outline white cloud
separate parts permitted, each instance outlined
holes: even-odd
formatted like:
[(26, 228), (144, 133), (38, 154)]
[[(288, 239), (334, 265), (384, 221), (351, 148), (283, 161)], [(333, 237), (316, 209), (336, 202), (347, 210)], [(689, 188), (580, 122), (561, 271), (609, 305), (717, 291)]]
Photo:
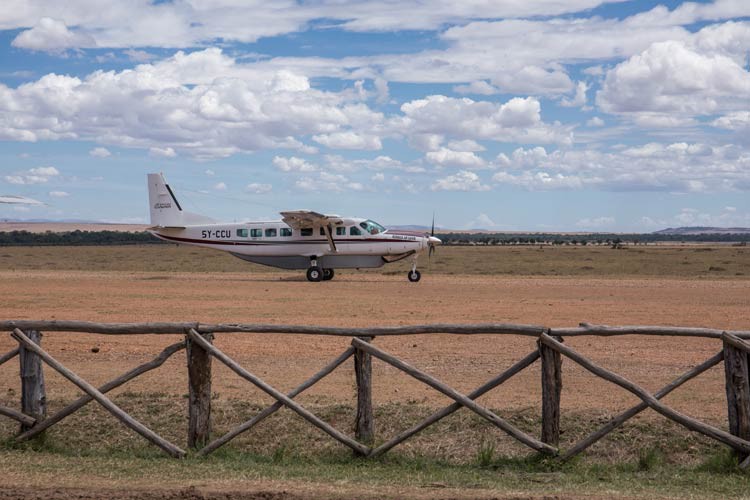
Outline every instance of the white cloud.
[(482, 184), (481, 180), (477, 174), (470, 171), (462, 170), (453, 175), (450, 175), (444, 178), (438, 179), (431, 185), (431, 190), (436, 191), (485, 191), (490, 189), (489, 186)]
[(586, 94), (589, 88), (588, 84), (583, 81), (579, 81), (576, 86), (576, 91), (574, 96), (572, 99), (565, 97), (560, 100), (560, 105), (564, 107), (582, 107), (586, 106), (587, 98)]
[(559, 189), (595, 189), (617, 191), (659, 191), (684, 193), (747, 190), (750, 186), (750, 152), (736, 145), (712, 146), (700, 143), (658, 143), (654, 142), (607, 152), (591, 149), (546, 151), (542, 148), (518, 149), (509, 157), (502, 154), (498, 162), (501, 170), (492, 177), (496, 183), (513, 185), (532, 190)]
[(17, 35), (11, 44), (15, 47), (37, 51), (43, 51), (57, 53), (73, 48), (95, 47), (96, 43), (91, 36), (75, 31), (70, 31), (63, 21), (46, 17), (42, 17), (33, 28), (24, 31)]
[(306, 160), (296, 157), (283, 157), (277, 156), (273, 158), (272, 162), (277, 169), (283, 172), (313, 172), (319, 170), (316, 166), (307, 162)]
[(47, 194), (52, 197), (59, 198), (69, 197), (71, 195), (67, 192), (63, 191), (51, 191)]
[(459, 85), (454, 87), (453, 91), (459, 94), (493, 95), (501, 92), (500, 89), (483, 80), (475, 81), (467, 85)]
[(153, 54), (142, 50), (128, 49), (123, 51), (123, 54), (127, 56), (131, 61), (136, 62), (147, 62), (157, 58), (158, 57)]
[(176, 151), (171, 147), (149, 147), (149, 153), (151, 156), (165, 158), (173, 158), (177, 156)]
[(601, 89), (597, 94), (597, 103), (606, 112), (638, 116), (642, 113), (654, 120), (664, 116), (661, 125), (681, 125), (681, 120), (696, 115), (709, 115), (736, 107), (741, 101), (750, 99), (750, 73), (729, 56), (722, 54), (701, 52), (680, 41), (667, 41), (654, 44), (640, 54), (634, 56), (609, 71)]
[(440, 95), (433, 95), (425, 98), (404, 103), (401, 107), (404, 117), (393, 120), (393, 128), (412, 138), (429, 138), (429, 147), (434, 150), (442, 137), (451, 137), (460, 140), (491, 140), (503, 142), (571, 143), (571, 130), (558, 124), (548, 125), (541, 120), (541, 106), (537, 98), (513, 98), (502, 105), (485, 101), (476, 101), (466, 98), (458, 99)]
[(227, 186), (226, 183), (222, 182), (219, 182), (213, 185), (213, 189), (219, 191), (225, 191), (227, 190)]
[(376, 182), (384, 182), (385, 180), (385, 175), (382, 173), (375, 173), (370, 179)]
[(12, 175), (4, 176), (5, 181), (11, 184), (23, 185), (30, 184), (38, 184), (47, 183), (52, 178), (60, 175), (60, 172), (54, 167), (36, 167), (23, 172)]
[(272, 185), (263, 183), (251, 183), (246, 186), (246, 191), (255, 194), (264, 194), (268, 193), (272, 191)]
[(738, 111), (729, 113), (714, 120), (711, 124), (715, 127), (732, 130), (744, 130), (750, 128), (750, 111)]
[(590, 118), (586, 123), (586, 125), (590, 127), (603, 127), (605, 124), (604, 120), (597, 116)]
[(204, 171), (205, 175), (209, 176), (213, 176), (215, 175), (215, 171), (211, 169), (207, 169)]
[(590, 230), (595, 230), (610, 229), (614, 228), (616, 221), (614, 217), (608, 216), (600, 216), (602, 217), (588, 218), (581, 219), (576, 222), (576, 226), (583, 229)]
[(111, 156), (111, 152), (107, 149), (103, 147), (97, 147), (89, 151), (89, 155), (93, 157), (101, 158), (105, 158)]
[(316, 192), (323, 191), (341, 192), (348, 191), (362, 191), (366, 188), (361, 183), (352, 181), (346, 177), (340, 174), (333, 174), (326, 172), (320, 172), (318, 177), (305, 176), (297, 180), (294, 185), (296, 189), (304, 191)]
[(498, 226), (488, 215), (484, 213), (480, 213), (477, 217), (466, 225), (466, 229), (489, 229), (494, 228)]
[(482, 168), (486, 166), (485, 160), (478, 156), (474, 152), (468, 151), (455, 151), (445, 148), (441, 148), (440, 150), (428, 152), (425, 156), (428, 162), (441, 166), (454, 166), (466, 168)]
[(382, 149), (380, 138), (374, 135), (357, 133), (349, 131), (345, 132), (339, 132), (328, 134), (315, 135), (311, 138), (317, 142), (330, 148), (339, 149), (366, 150), (377, 150)]

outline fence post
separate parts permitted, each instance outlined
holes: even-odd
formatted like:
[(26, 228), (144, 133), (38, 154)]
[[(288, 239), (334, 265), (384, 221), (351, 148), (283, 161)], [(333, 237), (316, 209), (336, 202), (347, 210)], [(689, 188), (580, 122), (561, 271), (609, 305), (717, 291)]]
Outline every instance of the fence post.
[[(188, 336), (186, 336), (186, 348), (188, 368), (189, 396), (189, 409), (188, 448), (200, 449), (209, 442), (211, 431), (211, 355), (196, 343)], [(211, 344), (213, 340), (213, 333), (200, 334)]]
[[(21, 402), (21, 412), (32, 417), (38, 421), (44, 420), (47, 412), (46, 395), (42, 359), (35, 353), (29, 350), (22, 344), (19, 348), (20, 372), (22, 389)], [(42, 335), (41, 331), (31, 330), (24, 332), (37, 346), (41, 344)], [(29, 430), (32, 426), (21, 424), (21, 433)]]
[[(366, 444), (371, 444), (374, 439), (374, 423), (372, 405), (372, 358), (370, 354), (359, 349), (356, 349), (354, 355), (354, 361), (357, 391), (357, 411), (355, 425), (355, 438), (359, 441)], [(360, 340), (370, 343), (375, 337), (359, 337)]]
[[(542, 419), (541, 442), (557, 447), (559, 443), (560, 433), (560, 401), (562, 386), (562, 374), (561, 370), (562, 358), (560, 353), (538, 341), (538, 346), (540, 354), (541, 366), (542, 398)], [(557, 341), (562, 342), (562, 337), (554, 337)]]
[[(750, 375), (748, 363), (748, 354), (724, 341), (724, 348), (725, 380), (728, 411), (729, 429), (731, 434), (746, 440), (750, 440)], [(746, 456), (740, 452), (736, 452), (740, 461)]]

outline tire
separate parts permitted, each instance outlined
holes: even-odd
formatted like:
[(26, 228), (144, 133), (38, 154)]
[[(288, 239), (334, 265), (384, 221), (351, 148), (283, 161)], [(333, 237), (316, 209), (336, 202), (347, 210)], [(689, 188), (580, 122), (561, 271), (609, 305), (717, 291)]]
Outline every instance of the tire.
[(323, 272), (322, 279), (326, 281), (331, 280), (334, 278), (335, 273), (334, 269), (323, 269)]
[(407, 273), (408, 279), (411, 282), (418, 282), (421, 277), (421, 273), (417, 270), (413, 270), (415, 271), (410, 271)]
[(308, 269), (306, 274), (308, 281), (313, 282), (320, 282), (323, 276), (322, 270), (318, 266), (313, 266)]

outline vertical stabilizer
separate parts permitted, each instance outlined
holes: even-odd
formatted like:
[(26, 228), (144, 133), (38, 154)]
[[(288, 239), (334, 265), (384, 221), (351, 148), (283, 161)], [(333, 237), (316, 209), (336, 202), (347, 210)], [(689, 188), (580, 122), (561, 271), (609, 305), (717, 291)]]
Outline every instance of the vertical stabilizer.
[(149, 173), (147, 177), (149, 196), (150, 222), (152, 226), (161, 227), (185, 227), (189, 225), (211, 224), (217, 221), (207, 217), (183, 211), (173, 192), (161, 173)]

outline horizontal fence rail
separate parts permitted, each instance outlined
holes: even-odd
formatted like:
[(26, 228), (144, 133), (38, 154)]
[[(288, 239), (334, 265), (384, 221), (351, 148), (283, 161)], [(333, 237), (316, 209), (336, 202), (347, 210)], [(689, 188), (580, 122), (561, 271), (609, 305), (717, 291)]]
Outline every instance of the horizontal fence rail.
[[(380, 456), (461, 408), (466, 408), (534, 451), (561, 460), (567, 460), (579, 454), (636, 415), (649, 408), (675, 423), (733, 448), (743, 469), (750, 466), (750, 331), (684, 327), (644, 326), (610, 326), (582, 323), (578, 327), (553, 329), (542, 326), (499, 323), (467, 325), (463, 324), (437, 324), (395, 327), (347, 328), (253, 324), (208, 324), (195, 322), (117, 323), (98, 323), (78, 321), (60, 321), (0, 320), (0, 331), (8, 331), (19, 347), (0, 355), (0, 365), (19, 357), (22, 390), (20, 410), (0, 405), (0, 415), (17, 421), (21, 428), (13, 440), (20, 442), (34, 438), (94, 400), (123, 424), (172, 457), (182, 458), (187, 452), (160, 436), (113, 403), (105, 394), (143, 374), (160, 367), (172, 356), (184, 348), (187, 352), (189, 398), (188, 448), (202, 455), (210, 454), (285, 406), (359, 456), (370, 457)], [(521, 335), (537, 338), (536, 349), (471, 392), (464, 394), (417, 367), (411, 365), (375, 345), (376, 337), (419, 334), (488, 335)], [(653, 394), (622, 376), (596, 364), (564, 343), (564, 337), (640, 335), (708, 338), (721, 340), (721, 350), (702, 363), (690, 369)], [(214, 335), (233, 333), (325, 335), (351, 337), (351, 345), (311, 377), (288, 393), (281, 392), (213, 345)], [(182, 334), (185, 339), (166, 347), (155, 358), (128, 371), (97, 388), (88, 383), (45, 351), (42, 346), (42, 332), (73, 332), (111, 335)], [(596, 376), (621, 387), (638, 397), (642, 402), (616, 416), (600, 428), (565, 450), (559, 447), (563, 356)], [(377, 359), (418, 380), (455, 401), (417, 424), (389, 438), (379, 440), (375, 438), (372, 402), (372, 358)], [(218, 437), (211, 435), (211, 358), (223, 364), (236, 374), (273, 398), (275, 402), (251, 418)], [(537, 362), (541, 362), (542, 414), (540, 438), (535, 438), (474, 401)], [(329, 424), (294, 399), (345, 363), (350, 358), (354, 359), (357, 405), (353, 437)], [(707, 424), (673, 409), (659, 400), (723, 361), (729, 432)], [(43, 363), (86, 393), (52, 415), (47, 416)]]

